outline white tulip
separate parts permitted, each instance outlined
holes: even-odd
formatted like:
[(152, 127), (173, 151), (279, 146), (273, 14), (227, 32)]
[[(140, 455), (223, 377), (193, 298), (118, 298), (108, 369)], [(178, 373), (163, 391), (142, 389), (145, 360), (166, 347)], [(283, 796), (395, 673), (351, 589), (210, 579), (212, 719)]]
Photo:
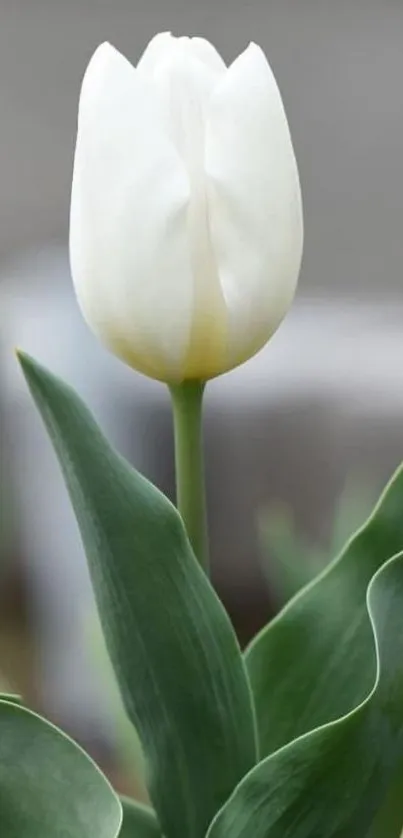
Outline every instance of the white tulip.
[(299, 178), (288, 125), (277, 83), (262, 50), (253, 42), (228, 68), (210, 42), (200, 38), (175, 38), (166, 32), (153, 38), (136, 68), (109, 44), (99, 46), (85, 73), (80, 99), (71, 206), (70, 247), (72, 273), (79, 304), (91, 328), (112, 351), (137, 370), (165, 382), (211, 378), (242, 363), (258, 351), (274, 333), (291, 304), (296, 287), (302, 253), (303, 227)]

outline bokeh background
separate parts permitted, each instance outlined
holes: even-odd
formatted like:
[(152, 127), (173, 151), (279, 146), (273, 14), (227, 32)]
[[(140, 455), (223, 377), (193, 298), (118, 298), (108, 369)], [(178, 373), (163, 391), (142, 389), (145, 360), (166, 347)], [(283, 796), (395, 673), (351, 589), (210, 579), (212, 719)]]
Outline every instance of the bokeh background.
[(154, 32), (170, 29), (176, 34), (199, 34), (211, 39), (229, 62), (253, 39), (264, 47), (279, 82), (289, 118), (302, 181), (306, 235), (303, 267), (295, 306), (273, 341), (251, 363), (208, 386), (206, 405), (207, 473), (214, 577), (244, 643), (289, 593), (341, 546), (343, 540), (367, 512), (380, 487), (403, 457), (403, 168), (401, 164), (403, 143), (403, 4), (397, 0), (153, 0), (0, 0), (0, 554), (0, 676), (83, 742), (123, 788), (132, 788), (137, 747), (121, 748), (128, 741), (99, 634), (80, 541), (55, 460), (22, 381), (11, 349), (18, 344), (65, 377), (82, 393), (111, 438), (126, 456), (170, 495), (173, 487), (172, 432), (168, 399), (163, 387), (128, 371), (99, 347), (80, 319), (72, 293), (67, 254), (69, 197), (80, 79), (93, 50), (102, 40), (109, 40), (135, 62)]

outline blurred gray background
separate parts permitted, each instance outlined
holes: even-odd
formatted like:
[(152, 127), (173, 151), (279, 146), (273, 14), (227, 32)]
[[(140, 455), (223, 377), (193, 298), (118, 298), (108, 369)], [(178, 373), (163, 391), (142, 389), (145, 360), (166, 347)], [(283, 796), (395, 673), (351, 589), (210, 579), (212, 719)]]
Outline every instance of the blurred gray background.
[[(145, 0), (0, 0), (0, 387), (3, 555), (7, 559), (2, 601), (11, 603), (6, 642), (0, 647), (5, 669), (15, 677), (15, 612), (29, 619), (17, 677), (45, 709), (85, 739), (111, 739), (110, 709), (99, 700), (99, 676), (84, 638), (92, 601), (79, 539), (54, 458), (17, 371), (11, 348), (16, 342), (70, 380), (81, 391), (120, 450), (170, 494), (173, 483), (171, 422), (165, 388), (131, 373), (102, 350), (83, 325), (72, 294), (67, 257), (69, 195), (80, 83), (90, 56), (100, 41), (109, 40), (135, 62), (156, 31), (203, 35), (212, 41), (229, 62), (253, 39), (264, 48), (278, 80), (284, 98), (300, 170), (305, 212), (305, 251), (296, 305), (269, 346), (254, 361), (208, 386), (206, 410), (207, 476), (215, 579), (244, 640), (271, 611), (260, 563), (265, 565), (269, 580), (282, 551), (294, 551), (296, 562), (319, 547), (326, 554), (347, 480), (355, 485), (344, 504), (342, 539), (403, 455), (403, 297), (402, 292), (403, 222), (403, 3), (399, 0)], [(19, 611), (21, 583), (25, 610)]]

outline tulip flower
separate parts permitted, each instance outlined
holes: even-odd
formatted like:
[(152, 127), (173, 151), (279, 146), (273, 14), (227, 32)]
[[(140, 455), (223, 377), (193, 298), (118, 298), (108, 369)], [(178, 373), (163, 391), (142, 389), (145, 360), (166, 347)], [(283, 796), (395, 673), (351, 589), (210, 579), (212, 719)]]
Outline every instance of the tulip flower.
[(289, 308), (295, 292), (302, 253), (303, 225), (298, 172), (283, 104), (274, 76), (261, 49), (253, 43), (228, 67), (209, 41), (199, 38), (175, 38), (166, 32), (152, 39), (136, 68), (109, 44), (100, 45), (91, 60), (82, 84), (72, 191), (70, 243), (72, 273), (79, 304), (90, 327), (113, 352), (138, 371), (171, 384), (191, 380), (204, 381), (239, 365), (257, 352), (274, 333)]
[(72, 273), (79, 304), (91, 328), (114, 353), (138, 371), (169, 384), (174, 417), (177, 502), (196, 556), (207, 566), (207, 536), (202, 447), (202, 400), (205, 381), (237, 366), (255, 354), (272, 336), (289, 308), (295, 292), (302, 253), (303, 227), (299, 178), (288, 125), (277, 84), (262, 50), (253, 43), (228, 67), (212, 45), (202, 38), (175, 38), (166, 32), (152, 39), (136, 68), (109, 44), (99, 46), (85, 73), (80, 99), (71, 206), (70, 245)]

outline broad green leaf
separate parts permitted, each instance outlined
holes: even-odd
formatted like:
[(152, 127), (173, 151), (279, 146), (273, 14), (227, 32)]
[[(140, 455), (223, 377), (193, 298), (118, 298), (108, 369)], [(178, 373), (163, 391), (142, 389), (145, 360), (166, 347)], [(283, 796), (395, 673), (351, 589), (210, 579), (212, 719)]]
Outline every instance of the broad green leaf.
[[(376, 658), (376, 670), (372, 688), (365, 700), (348, 715), (302, 736), (265, 759), (244, 778), (215, 819), (208, 833), (208, 838), (321, 838), (366, 838), (402, 759), (403, 745), (403, 553), (388, 562), (375, 576), (369, 587), (367, 621), (370, 632), (369, 611), (373, 633), (365, 651), (371, 659)], [(390, 838), (386, 822), (384, 838)]]
[(397, 769), (395, 779), (389, 787), (369, 833), (365, 838), (402, 838), (403, 832), (403, 754), (399, 769)]
[(368, 653), (372, 638), (365, 605), (366, 591), (372, 577), (385, 561), (403, 549), (403, 468), (391, 480), (369, 520), (350, 541), (341, 556), (317, 579), (296, 596), (274, 620), (253, 641), (245, 656), (255, 700), (260, 741), (261, 756), (266, 756), (298, 736), (348, 712), (364, 698), (373, 682), (376, 656)]
[(119, 838), (161, 838), (161, 833), (159, 825), (153, 810), (126, 797), (121, 797), (121, 803), (123, 810), (123, 823), (119, 834)]
[(124, 708), (121, 695), (107, 650), (104, 636), (95, 606), (89, 613), (87, 637), (92, 658), (101, 677), (101, 683), (107, 697), (109, 710), (113, 720), (115, 743), (118, 758), (126, 775), (135, 778), (137, 788), (145, 794), (144, 781), (144, 759), (137, 732), (128, 718)]
[(12, 703), (20, 705), (22, 704), (22, 698), (21, 696), (16, 694), (0, 693), (0, 702), (5, 701), (9, 703)]
[(116, 838), (119, 833), (122, 816), (122, 810), (118, 799), (107, 781), (89, 757), (71, 740), (60, 731), (34, 713), (13, 703), (0, 701), (0, 835), (6, 838), (95, 838)]
[(117, 675), (127, 713), (139, 733), (148, 767), (148, 786), (165, 838), (202, 838), (211, 819), (239, 781), (256, 761), (255, 725), (250, 688), (240, 651), (229, 618), (193, 555), (180, 516), (170, 502), (110, 447), (88, 410), (72, 389), (25, 356), (20, 358), (29, 387), (46, 424), (62, 467), (83, 539), (109, 653)]

